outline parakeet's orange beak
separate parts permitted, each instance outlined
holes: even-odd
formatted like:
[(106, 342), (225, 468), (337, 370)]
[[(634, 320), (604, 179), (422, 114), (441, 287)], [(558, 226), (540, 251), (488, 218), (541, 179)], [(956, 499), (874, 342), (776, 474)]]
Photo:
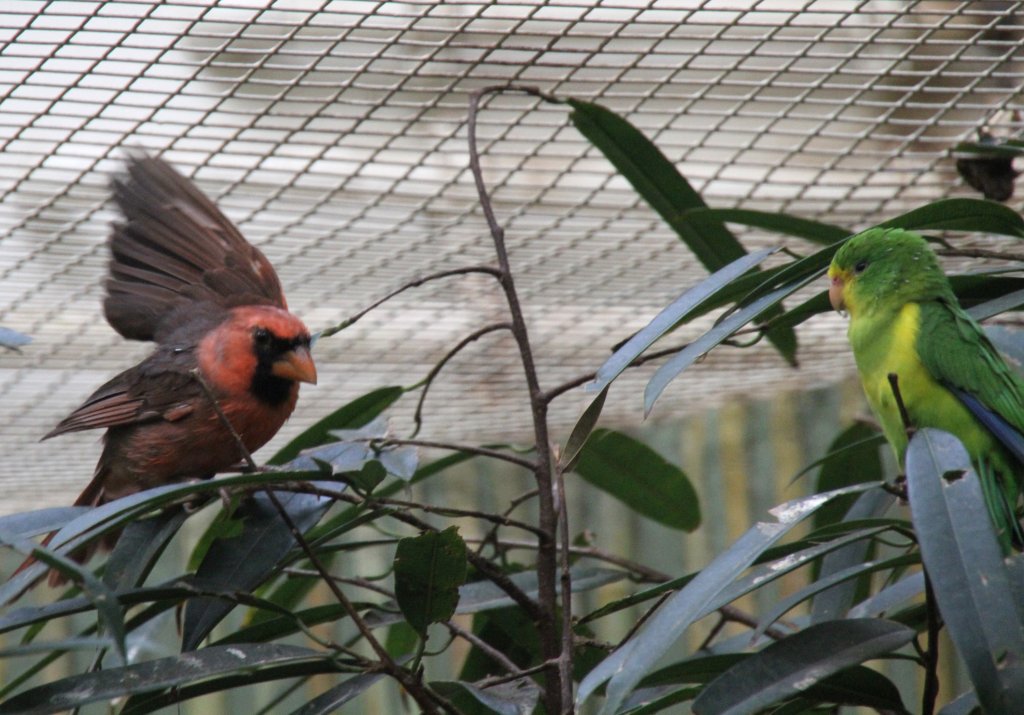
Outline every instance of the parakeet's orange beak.
[(831, 281), (829, 289), (829, 299), (832, 306), (835, 310), (840, 311), (844, 310), (845, 306), (843, 297), (844, 281), (842, 274), (838, 273), (833, 274), (830, 270), (829, 274)]
[(272, 364), (271, 371), (275, 376), (295, 381), (316, 384), (317, 380), (317, 373), (315, 365), (307, 347), (299, 346), (285, 353)]

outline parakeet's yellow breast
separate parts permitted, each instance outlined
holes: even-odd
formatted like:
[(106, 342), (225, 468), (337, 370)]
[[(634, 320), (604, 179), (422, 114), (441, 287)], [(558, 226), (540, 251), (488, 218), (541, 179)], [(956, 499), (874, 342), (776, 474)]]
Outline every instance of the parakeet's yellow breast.
[(906, 303), (894, 313), (858, 317), (850, 321), (849, 336), (867, 399), (874, 413), (878, 416), (885, 434), (901, 462), (907, 443), (906, 432), (889, 377), (890, 373), (897, 375), (900, 394), (913, 427), (937, 427), (957, 434), (973, 456), (994, 448), (994, 442), (989, 432), (980, 426), (969, 412), (953, 394), (935, 380), (920, 360), (917, 347), (920, 324), (920, 306), (916, 303)]

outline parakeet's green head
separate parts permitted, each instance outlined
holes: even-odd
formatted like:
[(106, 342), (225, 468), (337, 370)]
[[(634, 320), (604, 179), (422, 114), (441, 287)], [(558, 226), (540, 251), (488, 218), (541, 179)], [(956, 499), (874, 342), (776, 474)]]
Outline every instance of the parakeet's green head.
[(847, 311), (851, 317), (886, 306), (897, 307), (911, 301), (920, 301), (951, 296), (951, 289), (934, 253), (923, 238), (917, 234), (900, 229), (888, 229), (874, 228), (852, 237), (841, 247), (834, 257), (828, 272), (831, 281), (829, 296), (834, 309)]

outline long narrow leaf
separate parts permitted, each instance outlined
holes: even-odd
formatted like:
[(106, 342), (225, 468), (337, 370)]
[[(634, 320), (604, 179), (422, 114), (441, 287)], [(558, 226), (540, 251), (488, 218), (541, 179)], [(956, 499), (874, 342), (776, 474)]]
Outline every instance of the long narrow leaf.
[(607, 386), (653, 343), (687, 316), (692, 310), (717, 292), (761, 262), (778, 249), (766, 248), (743, 257), (726, 266), (683, 293), (665, 308), (609, 358), (598, 370), (594, 381), (586, 387), (591, 391), (598, 391)]
[(970, 459), (962, 444), (950, 434), (931, 429), (922, 429), (914, 435), (908, 448), (906, 462), (911, 511), (925, 566), (932, 582), (937, 602), (951, 637), (966, 665), (980, 702), (989, 712), (1012, 712), (1024, 699), (1024, 626), (1009, 575), (985, 503), (978, 477), (971, 468)]
[(757, 318), (769, 308), (801, 288), (814, 278), (806, 278), (798, 282), (786, 285), (762, 297), (725, 318), (674, 356), (658, 369), (645, 388), (644, 397), (644, 410), (645, 416), (650, 414), (655, 402), (670, 382), (699, 358), (748, 323)]
[(1024, 237), (1024, 218), (1014, 210), (999, 203), (985, 200), (965, 198), (952, 198), (933, 202), (879, 224), (880, 227), (895, 227), (918, 231), (929, 230), (951, 230), (994, 233), (1020, 238)]
[(786, 698), (800, 694), (827, 676), (849, 667), (894, 651), (912, 641), (916, 632), (902, 624), (878, 619), (858, 619), (818, 624), (771, 645), (753, 656), (742, 661), (707, 686), (693, 703), (694, 715), (750, 715)]
[[(700, 222), (690, 221), (686, 214), (689, 210), (707, 207), (698, 193), (667, 158), (644, 134), (622, 117), (597, 104), (570, 99), (569, 104), (574, 108), (570, 118), (581, 133), (600, 149), (621, 174), (668, 224), (709, 271), (716, 271), (747, 253), (742, 245), (723, 223), (706, 217)], [(789, 363), (795, 362), (796, 336), (792, 329), (779, 329), (769, 332), (767, 336)], [(766, 317), (781, 313), (781, 308), (775, 308)]]
[(684, 218), (693, 222), (709, 221), (736, 223), (777, 232), (802, 238), (823, 245), (830, 245), (849, 236), (850, 232), (842, 227), (780, 213), (740, 209), (696, 208), (685, 212)]
[(832, 498), (869, 489), (876, 485), (864, 484), (787, 502), (769, 511), (775, 521), (759, 522), (696, 576), (688, 585), (665, 602), (632, 639), (588, 673), (580, 685), (577, 698), (579, 703), (584, 702), (600, 684), (609, 681), (606, 701), (601, 713), (615, 712), (629, 693), (713, 599), (732, 583), (762, 552)]

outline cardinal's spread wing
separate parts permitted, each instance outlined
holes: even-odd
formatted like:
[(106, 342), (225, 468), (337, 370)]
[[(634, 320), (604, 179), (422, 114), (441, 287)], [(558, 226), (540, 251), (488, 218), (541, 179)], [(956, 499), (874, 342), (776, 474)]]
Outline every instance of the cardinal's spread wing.
[(223, 309), (241, 305), (271, 305), (287, 308), (278, 277), (265, 255), (246, 241), (237, 229), (197, 187), (161, 159), (145, 156), (130, 157), (127, 173), (113, 181), (115, 199), (125, 219), (114, 226), (110, 242), (112, 257), (104, 307), (107, 320), (122, 336), (132, 339), (161, 341), (174, 331), (178, 324), (198, 303)]

